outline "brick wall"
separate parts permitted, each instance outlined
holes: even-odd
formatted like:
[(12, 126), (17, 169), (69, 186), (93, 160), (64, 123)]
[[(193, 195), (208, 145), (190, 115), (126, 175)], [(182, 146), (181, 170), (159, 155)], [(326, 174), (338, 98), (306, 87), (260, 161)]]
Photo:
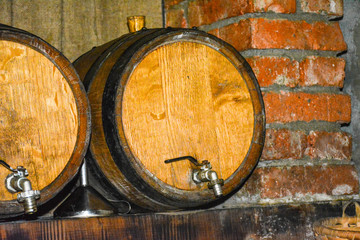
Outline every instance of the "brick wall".
[(249, 62), (260, 84), (264, 99), (267, 122), (267, 129), (265, 146), (258, 166), (245, 185), (235, 196), (223, 204), (227, 206), (245, 204), (303, 202), (346, 199), (356, 198), (359, 192), (358, 175), (352, 160), (352, 135), (341, 130), (342, 126), (350, 124), (351, 116), (351, 97), (342, 92), (345, 74), (345, 60), (337, 56), (347, 49), (338, 21), (343, 14), (343, 0), (179, 0), (165, 0), (165, 22), (168, 27), (191, 27), (196, 26), (232, 44)]

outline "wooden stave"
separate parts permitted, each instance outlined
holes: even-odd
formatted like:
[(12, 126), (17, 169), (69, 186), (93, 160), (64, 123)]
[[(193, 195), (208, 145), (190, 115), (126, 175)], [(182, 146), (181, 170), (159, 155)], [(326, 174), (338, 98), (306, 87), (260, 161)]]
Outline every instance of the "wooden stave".
[[(123, 174), (124, 170), (133, 169), (132, 162), (127, 159), (130, 152), (118, 154), (122, 149), (122, 145), (118, 140), (117, 131), (111, 131), (117, 127), (107, 119), (114, 118), (114, 101), (112, 104), (107, 100), (112, 99), (115, 90), (119, 87), (109, 84), (111, 77), (116, 85), (118, 78), (127, 71), (118, 66), (127, 67), (133, 55), (147, 44), (158, 41), (162, 37), (166, 39), (170, 35), (189, 34), (196, 40), (201, 42), (206, 39), (213, 43), (217, 43), (220, 49), (228, 54), (227, 57), (232, 56), (232, 60), (238, 63), (241, 69), (247, 72), (246, 81), (249, 81), (250, 86), (248, 86), (253, 103), (254, 109), (256, 113), (254, 119), (255, 123), (253, 139), (246, 158), (251, 160), (244, 161), (233, 176), (226, 181), (225, 187), (223, 188), (225, 196), (229, 195), (239, 189), (250, 175), (257, 163), (264, 144), (265, 130), (265, 114), (259, 86), (253, 73), (250, 67), (243, 57), (230, 45), (215, 37), (194, 29), (176, 29), (169, 28), (165, 29), (157, 29), (151, 34), (132, 44), (113, 66), (106, 82), (103, 98), (102, 120), (108, 122), (101, 127), (110, 129), (105, 132), (107, 145), (110, 149), (112, 161), (116, 161), (116, 164), (111, 166), (121, 168), (121, 178), (126, 178), (127, 183), (133, 188), (134, 183), (142, 182), (134, 188), (143, 190), (139, 192), (135, 191), (124, 194), (120, 189), (115, 187), (106, 177), (104, 173), (105, 169), (101, 169), (89, 150), (88, 154), (91, 164), (90, 168), (98, 180), (105, 177), (105, 183), (101, 185), (106, 187), (108, 191), (115, 191), (114, 196), (119, 196), (124, 197), (142, 207), (154, 210), (186, 209), (202, 206), (217, 201), (213, 195), (212, 191), (208, 190), (206, 194), (195, 194), (191, 191), (186, 191), (182, 190), (177, 192), (178, 196), (174, 197), (160, 193), (160, 189), (153, 190), (153, 185), (150, 185), (139, 176), (137, 171), (130, 171), (125, 177)], [(151, 202), (139, 201), (139, 193), (141, 198), (147, 197), (148, 201), (150, 195)], [(144, 29), (136, 33), (138, 35), (144, 35), (148, 30)], [(124, 167), (122, 166), (124, 161), (131, 164)], [(167, 189), (163, 183), (161, 190)], [(124, 159), (119, 162), (113, 159)], [(166, 193), (174, 193), (173, 189)], [(86, 78), (82, 81), (89, 82)], [(236, 187), (229, 188), (235, 184)], [(256, 95), (256, 100), (252, 97)], [(113, 137), (109, 137), (112, 133)], [(116, 139), (114, 141), (108, 139)], [(129, 186), (124, 187), (129, 189)], [(125, 85), (124, 83), (119, 85)]]
[[(90, 174), (90, 180), (100, 192), (105, 195), (110, 195), (110, 199), (129, 199), (130, 195), (131, 202), (141, 206), (146, 205), (145, 208), (153, 209), (157, 209), (157, 210), (169, 208), (169, 205), (164, 205), (149, 198), (140, 191), (132, 187), (131, 183), (127, 181), (120, 171), (117, 171), (116, 182), (120, 181), (120, 184), (115, 184), (109, 180), (109, 175), (106, 175), (105, 167), (101, 168), (93, 152), (93, 141), (91, 141), (86, 157), (89, 163), (88, 167)], [(87, 63), (91, 62), (92, 66), (84, 76), (83, 80), (85, 88), (87, 89), (90, 100), (91, 98), (90, 94), (92, 85), (95, 80), (94, 79), (98, 71), (103, 70), (103, 64), (117, 51), (124, 51), (124, 45), (129, 44), (138, 40), (144, 36), (156, 30), (152, 30), (148, 32), (136, 33), (138, 34), (133, 33), (127, 34), (118, 39), (118, 41), (110, 46), (107, 44), (100, 46), (99, 50), (86, 53), (77, 59), (74, 64), (75, 68), (84, 66), (81, 61), (87, 62)], [(146, 204), (138, 199), (140, 199), (147, 199)], [(94, 135), (96, 131), (92, 130), (92, 139), (94, 139)], [(129, 187), (131, 192), (125, 192)], [(116, 168), (116, 164), (110, 167)], [(90, 59), (86, 57), (90, 55)], [(78, 71), (82, 71), (82, 69), (78, 69)], [(109, 161), (109, 163), (113, 163), (113, 161)], [(109, 46), (108, 49), (105, 45)], [(112, 159), (110, 155), (108, 157)], [(111, 69), (108, 69), (109, 72)]]
[(81, 80), (82, 79), (87, 79), (86, 81), (82, 81), (85, 88), (86, 89), (87, 89), (89, 84), (91, 84), (87, 81), (90, 81), (89, 76), (85, 76), (89, 73), (90, 69), (93, 65), (104, 52), (105, 51), (115, 43), (119, 40), (117, 39), (114, 40), (97, 47), (94, 47), (88, 52), (76, 59), (73, 63), (74, 67), (79, 70), (77, 72)]
[[(26, 31), (1, 24), (0, 27), (0, 40), (12, 41), (24, 45), (33, 49), (45, 56), (50, 61), (51, 61), (62, 74), (68, 83), (74, 95), (76, 102), (79, 119), (78, 122), (78, 132), (74, 150), (70, 158), (65, 167), (52, 183), (41, 190), (41, 196), (37, 203), (38, 206), (43, 205), (51, 200), (69, 184), (75, 177), (86, 153), (90, 138), (90, 127), (91, 117), (89, 104), (84, 87), (75, 69), (72, 64), (64, 55), (41, 38)], [(19, 203), (15, 199), (10, 201), (0, 201), (0, 218), (5, 218), (22, 215), (24, 210), (23, 204)]]

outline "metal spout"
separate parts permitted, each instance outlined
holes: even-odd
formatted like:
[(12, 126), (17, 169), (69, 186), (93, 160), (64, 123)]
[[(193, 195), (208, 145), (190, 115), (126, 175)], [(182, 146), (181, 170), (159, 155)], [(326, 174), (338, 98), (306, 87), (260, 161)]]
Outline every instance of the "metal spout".
[(223, 195), (222, 188), (223, 184), (224, 186), (224, 180), (219, 178), (216, 172), (212, 170), (211, 171), (212, 167), (209, 161), (205, 160), (200, 163), (193, 157), (191, 156), (184, 156), (182, 157), (181, 157), (165, 160), (165, 163), (170, 163), (183, 160), (188, 160), (196, 166), (200, 167), (200, 169), (197, 169), (193, 170), (192, 178), (195, 183), (209, 182), (208, 183), (208, 187), (209, 189), (213, 189), (215, 197), (220, 197)]
[(19, 203), (23, 203), (24, 207), (25, 214), (32, 214), (38, 211), (37, 210), (36, 200), (40, 198), (40, 191), (36, 190), (33, 190), (31, 184), (30, 180), (26, 177), (28, 174), (27, 170), (21, 166), (19, 166), (14, 172), (8, 175), (5, 181), (7, 190), (12, 193), (14, 193), (21, 192), (17, 195), (17, 199)]
[(223, 196), (222, 187), (224, 184), (224, 180), (219, 178), (216, 172), (210, 169), (212, 168), (211, 164), (207, 161), (203, 161), (203, 165), (200, 170), (194, 170), (193, 175), (193, 179), (195, 183), (208, 182), (208, 187), (209, 189), (213, 189), (214, 193), (214, 194), (217, 198)]

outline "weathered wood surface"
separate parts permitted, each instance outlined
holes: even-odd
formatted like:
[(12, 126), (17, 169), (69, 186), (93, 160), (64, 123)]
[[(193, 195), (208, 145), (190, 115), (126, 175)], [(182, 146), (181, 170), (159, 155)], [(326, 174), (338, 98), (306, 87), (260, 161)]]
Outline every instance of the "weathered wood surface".
[(11, 222), (0, 224), (0, 239), (6, 239), (74, 239), (151, 239), (204, 240), (214, 239), (239, 240), (264, 240), (268, 239), (285, 240), (311, 240), (315, 239), (312, 227), (316, 220), (327, 217), (341, 216), (341, 203), (335, 204), (319, 204), (292, 206), (255, 207), (239, 209), (232, 209), (170, 213), (162, 214), (141, 214), (102, 218), (76, 219), (46, 220)]
[(72, 61), (74, 60), (84, 52), (89, 50), (94, 46), (100, 45), (128, 32), (126, 17), (133, 15), (146, 15), (147, 27), (151, 28), (158, 27), (162, 27), (162, 13), (160, 0), (139, 0), (135, 1), (121, 0), (88, 0), (84, 1), (72, 0), (35, 0), (31, 1), (17, 0), (2, 0), (0, 4), (0, 23), (9, 25), (26, 30), (37, 35), (54, 46), (62, 52)]

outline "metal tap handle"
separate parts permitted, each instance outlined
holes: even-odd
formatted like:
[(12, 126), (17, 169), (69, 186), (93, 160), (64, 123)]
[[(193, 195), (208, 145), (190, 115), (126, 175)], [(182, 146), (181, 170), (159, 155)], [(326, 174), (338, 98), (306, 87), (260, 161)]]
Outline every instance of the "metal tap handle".
[(165, 161), (165, 163), (170, 163), (183, 160), (188, 160), (196, 166), (200, 167), (200, 169), (197, 169), (193, 170), (192, 178), (195, 183), (209, 182), (208, 183), (208, 188), (213, 189), (215, 197), (220, 197), (223, 195), (222, 188), (223, 184), (224, 186), (224, 180), (219, 178), (216, 172), (212, 170), (211, 171), (212, 167), (209, 161), (205, 160), (200, 163), (199, 164), (198, 160), (191, 156), (182, 156), (184, 157), (180, 157), (171, 159)]
[(184, 156), (182, 157), (181, 157), (165, 160), (165, 163), (170, 163), (183, 160), (188, 160), (196, 166), (202, 166), (209, 163), (208, 162), (207, 160), (202, 161), (202, 163), (199, 163), (198, 160), (191, 156)]
[(12, 168), (12, 167), (3, 160), (0, 159), (0, 164), (2, 165), (10, 171), (15, 172), (18, 170)]
[(12, 173), (7, 176), (5, 180), (5, 185), (8, 191), (12, 193), (18, 193), (17, 198), (18, 202), (24, 204), (24, 210), (26, 214), (32, 214), (37, 211), (36, 200), (40, 199), (40, 191), (32, 189), (31, 183), (29, 179), (27, 178), (28, 174), (27, 169), (19, 165), (15, 170), (8, 164), (4, 161), (0, 159), (0, 164), (12, 172)]

